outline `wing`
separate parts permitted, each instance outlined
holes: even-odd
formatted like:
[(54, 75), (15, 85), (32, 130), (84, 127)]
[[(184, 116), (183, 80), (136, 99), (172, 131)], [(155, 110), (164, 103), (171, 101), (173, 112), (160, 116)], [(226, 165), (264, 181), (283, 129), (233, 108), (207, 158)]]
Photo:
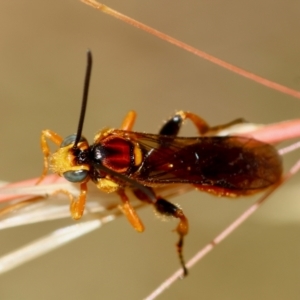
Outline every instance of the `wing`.
[[(172, 137), (166, 136), (124, 131), (123, 134), (133, 142), (138, 143), (143, 152), (144, 157), (141, 167), (135, 172), (130, 177), (146, 185), (156, 186), (156, 184), (173, 183), (188, 183), (206, 186), (213, 186), (231, 190), (253, 190), (262, 189), (274, 184), (280, 179), (282, 172), (282, 164), (281, 159), (276, 149), (271, 145), (249, 138), (235, 136), (221, 137)], [(123, 131), (117, 131), (119, 134)]]

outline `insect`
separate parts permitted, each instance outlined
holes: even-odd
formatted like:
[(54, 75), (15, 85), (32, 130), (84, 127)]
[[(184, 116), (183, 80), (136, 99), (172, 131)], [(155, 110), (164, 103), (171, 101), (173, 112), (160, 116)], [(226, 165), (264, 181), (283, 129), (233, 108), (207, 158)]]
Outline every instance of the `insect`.
[[(86, 139), (82, 136), (82, 132), (88, 96), (88, 91), (92, 65), (92, 54), (88, 50), (87, 55), (88, 59), (81, 110), (77, 133), (63, 139), (57, 134), (50, 130), (42, 130), (41, 141), (41, 146), (44, 157), (44, 169), (38, 183), (42, 181), (50, 168), (56, 173), (71, 182), (80, 183), (80, 195), (76, 200), (70, 192), (64, 190), (60, 191), (68, 196), (71, 202), (70, 209), (72, 218), (76, 220), (82, 218), (87, 195), (87, 183), (90, 179), (95, 183), (98, 189), (107, 193), (116, 192), (120, 197), (122, 204), (122, 211), (136, 231), (142, 232), (144, 227), (126, 194), (126, 188), (130, 188), (138, 199), (153, 205), (160, 214), (177, 218), (179, 223), (176, 229), (179, 236), (177, 248), (184, 275), (188, 274), (182, 253), (184, 237), (188, 232), (188, 220), (181, 208), (155, 194), (155, 188), (163, 185), (180, 184), (187, 184), (192, 185), (198, 190), (212, 193), (218, 196), (233, 197), (252, 194), (267, 188), (275, 184), (280, 180), (282, 172), (282, 164), (281, 159), (275, 148), (268, 144), (250, 138), (235, 136), (220, 137), (212, 135), (219, 130), (241, 121), (237, 120), (221, 126), (211, 127), (201, 118), (195, 114), (183, 111), (178, 112), (164, 124), (158, 134), (151, 134), (132, 131), (136, 115), (133, 111), (129, 112), (124, 120), (120, 129), (104, 129), (95, 136), (93, 145), (89, 145)], [(194, 137), (179, 137), (178, 133), (183, 123), (188, 118), (198, 130), (200, 136)], [(47, 138), (60, 147), (55, 153), (50, 154)]]

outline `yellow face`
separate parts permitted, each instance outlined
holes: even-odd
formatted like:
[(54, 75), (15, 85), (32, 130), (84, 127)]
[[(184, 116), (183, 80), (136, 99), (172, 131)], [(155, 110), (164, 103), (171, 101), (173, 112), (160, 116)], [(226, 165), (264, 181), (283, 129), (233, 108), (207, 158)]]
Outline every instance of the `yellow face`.
[[(50, 167), (52, 171), (60, 176), (65, 177), (68, 181), (75, 182), (84, 182), (87, 178), (89, 169), (89, 165), (76, 165), (75, 159), (76, 159), (73, 153), (72, 148), (74, 144), (72, 142), (71, 144), (64, 146), (60, 148), (54, 153), (50, 157)], [(78, 143), (78, 148), (81, 150), (85, 150), (89, 147), (86, 141)]]

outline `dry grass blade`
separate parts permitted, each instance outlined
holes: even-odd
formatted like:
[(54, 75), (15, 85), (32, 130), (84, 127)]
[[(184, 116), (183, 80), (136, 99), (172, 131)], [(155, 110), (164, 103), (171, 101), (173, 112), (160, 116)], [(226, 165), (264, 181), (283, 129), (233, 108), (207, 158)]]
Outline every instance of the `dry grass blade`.
[(110, 15), (122, 21), (138, 28), (147, 32), (184, 50), (190, 52), (199, 57), (228, 70), (265, 86), (272, 89), (299, 99), (300, 99), (300, 92), (284, 86), (250, 72), (226, 62), (211, 55), (195, 48), (172, 37), (150, 27), (129, 17), (114, 10), (94, 0), (79, 0), (82, 2), (102, 12)]

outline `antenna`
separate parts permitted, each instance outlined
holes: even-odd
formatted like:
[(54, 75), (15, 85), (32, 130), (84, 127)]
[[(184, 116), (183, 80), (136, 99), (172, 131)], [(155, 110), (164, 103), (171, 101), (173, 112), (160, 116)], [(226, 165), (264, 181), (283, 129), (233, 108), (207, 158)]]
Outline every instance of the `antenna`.
[(82, 102), (79, 121), (78, 126), (76, 137), (74, 144), (73, 149), (77, 149), (77, 145), (80, 140), (82, 132), (85, 115), (88, 97), (90, 79), (91, 75), (92, 65), (92, 54), (90, 50), (88, 48), (87, 53), (87, 64), (85, 78), (84, 82), (84, 86)]

